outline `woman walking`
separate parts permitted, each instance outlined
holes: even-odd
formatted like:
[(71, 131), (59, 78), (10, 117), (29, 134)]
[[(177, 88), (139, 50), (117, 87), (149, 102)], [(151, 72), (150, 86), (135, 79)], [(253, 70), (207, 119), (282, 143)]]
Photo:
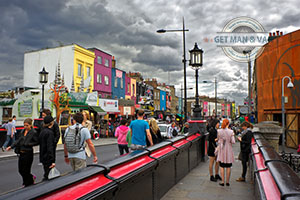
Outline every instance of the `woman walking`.
[(129, 127), (125, 126), (127, 125), (127, 121), (126, 119), (122, 119), (120, 123), (120, 124), (119, 128), (118, 126), (115, 133), (115, 137), (117, 137), (118, 144), (120, 155), (123, 155), (124, 153), (124, 149), (126, 153), (129, 153), (128, 143), (127, 143), (126, 139), (128, 131), (130, 130)]
[(52, 128), (54, 124), (54, 120), (52, 116), (46, 116), (44, 119), (44, 123), (43, 128), (39, 136), (40, 148), (40, 161), (43, 165), (44, 171), (44, 175), (43, 180), (48, 180), (48, 176), (50, 171), (54, 166), (55, 168), (55, 159), (56, 155), (55, 148), (55, 143), (54, 132)]
[(35, 130), (32, 127), (32, 119), (28, 118), (24, 120), (24, 129), (22, 130), (20, 135), (18, 139), (10, 146), (6, 148), (7, 151), (12, 150), (10, 149), (15, 148), (15, 153), (19, 154), (18, 167), (19, 172), (22, 177), (23, 181), (23, 185), (26, 187), (30, 185), (34, 184), (34, 180), (35, 178), (31, 173), (31, 168), (33, 161), (33, 146), (38, 145), (38, 137)]
[(247, 163), (249, 159), (249, 155), (251, 152), (251, 140), (253, 136), (252, 130), (253, 126), (252, 124), (246, 121), (244, 121), (241, 125), (241, 126), (243, 130), (241, 134), (237, 138), (240, 142), (241, 157), (242, 165), (242, 176), (235, 181), (241, 182), (245, 182), (245, 180), (247, 169)]
[(225, 168), (226, 170), (226, 185), (230, 187), (229, 179), (230, 181), (231, 170), (232, 164), (234, 161), (234, 156), (232, 148), (232, 144), (236, 143), (235, 142), (234, 133), (232, 130), (228, 129), (229, 125), (229, 121), (228, 119), (224, 119), (222, 124), (221, 129), (218, 130), (218, 135), (217, 139), (219, 147), (218, 155), (217, 157), (217, 161), (220, 162), (220, 169), (222, 181), (219, 185), (224, 186), (225, 176)]
[[(222, 180), (218, 173), (219, 171), (219, 162), (216, 162), (216, 156), (214, 152), (217, 145), (216, 143), (217, 137), (217, 131), (219, 127), (220, 122), (216, 119), (213, 119), (211, 122), (210, 126), (208, 139), (209, 143), (208, 147), (209, 165), (210, 181), (216, 182), (218, 180)], [(213, 166), (215, 162), (215, 177), (213, 174)]]
[[(151, 120), (150, 118), (149, 124), (151, 136), (152, 136), (153, 144), (155, 144), (159, 143), (163, 140), (161, 134), (160, 130), (155, 119), (153, 117)], [(150, 143), (147, 139), (147, 146), (150, 146)]]

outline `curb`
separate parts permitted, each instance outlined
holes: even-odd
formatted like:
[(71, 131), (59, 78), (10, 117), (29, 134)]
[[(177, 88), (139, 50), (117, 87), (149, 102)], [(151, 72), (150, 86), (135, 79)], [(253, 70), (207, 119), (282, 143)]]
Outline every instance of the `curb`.
[[(11, 158), (18, 157), (18, 155), (13, 152), (11, 155), (6, 155), (0, 156), (0, 161), (2, 160), (6, 160)], [(115, 142), (103, 144), (94, 144), (95, 147), (101, 146), (105, 146), (110, 145), (117, 144), (117, 141)], [(62, 151), (65, 149), (61, 148), (58, 148), (60, 149), (56, 149), (56, 153), (58, 151)], [(38, 154), (39, 153), (39, 149), (38, 151), (35, 151), (34, 154)], [(11, 151), (13, 151), (12, 149)]]

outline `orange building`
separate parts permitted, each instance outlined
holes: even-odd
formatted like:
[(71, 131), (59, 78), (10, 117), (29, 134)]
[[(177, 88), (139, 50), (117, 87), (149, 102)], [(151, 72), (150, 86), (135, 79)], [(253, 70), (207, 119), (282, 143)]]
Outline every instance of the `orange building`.
[(271, 37), (273, 40), (266, 44), (263, 53), (255, 60), (254, 69), (254, 78), (256, 82), (256, 90), (254, 96), (256, 96), (256, 104), (258, 122), (265, 121), (277, 121), (282, 122), (282, 105), (281, 101), (282, 91), (282, 80), (284, 76), (289, 76), (294, 84), (294, 88), (287, 88), (288, 79), (285, 79), (284, 86), (284, 96), (288, 98), (288, 102), (285, 103), (286, 115), (286, 125), (287, 131), (286, 136), (287, 146), (297, 148), (299, 143), (300, 117), (300, 30), (296, 31), (282, 36), (278, 35)]

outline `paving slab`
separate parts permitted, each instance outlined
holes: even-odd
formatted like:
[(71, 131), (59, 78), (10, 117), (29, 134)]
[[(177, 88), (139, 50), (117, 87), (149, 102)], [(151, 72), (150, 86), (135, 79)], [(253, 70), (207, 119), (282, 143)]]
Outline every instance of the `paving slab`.
[(235, 157), (235, 161), (232, 168), (230, 182), (230, 186), (220, 186), (219, 183), (221, 181), (213, 182), (208, 179), (210, 178), (209, 171), (209, 161), (202, 162), (195, 168), (185, 177), (181, 180), (163, 196), (162, 200), (209, 200), (220, 199), (241, 200), (239, 199), (248, 200), (254, 200), (254, 186), (250, 179), (249, 173), (247, 173), (247, 178), (246, 182), (236, 182), (236, 179), (241, 176), (242, 168), (241, 162), (237, 159), (239, 152), (239, 143), (235, 143), (233, 147)]

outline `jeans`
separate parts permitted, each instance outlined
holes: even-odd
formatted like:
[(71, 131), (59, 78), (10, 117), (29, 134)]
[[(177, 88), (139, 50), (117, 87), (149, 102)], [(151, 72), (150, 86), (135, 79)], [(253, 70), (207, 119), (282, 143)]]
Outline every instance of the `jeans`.
[(129, 149), (127, 144), (118, 144), (120, 155), (123, 155), (124, 153), (124, 149), (126, 153), (129, 153)]
[(4, 148), (8, 148), (7, 147), (12, 145), (14, 142), (14, 135), (12, 139), (11, 136), (12, 135), (7, 135), (7, 137), (5, 143), (3, 145)]

